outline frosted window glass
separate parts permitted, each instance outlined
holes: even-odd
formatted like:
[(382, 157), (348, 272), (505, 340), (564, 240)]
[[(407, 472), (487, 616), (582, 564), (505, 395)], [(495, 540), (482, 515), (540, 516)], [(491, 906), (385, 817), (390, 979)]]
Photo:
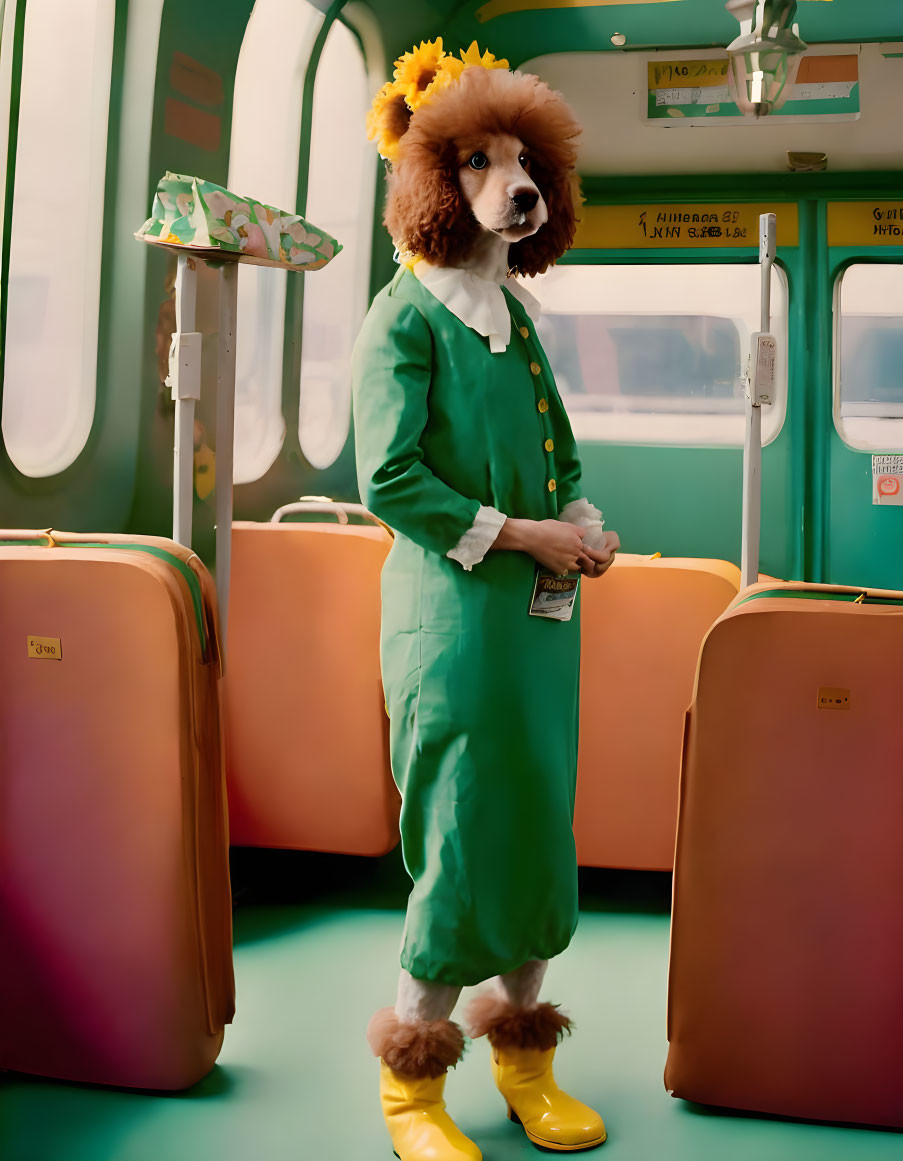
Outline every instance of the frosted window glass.
[(835, 308), (835, 421), (842, 437), (855, 448), (898, 449), (903, 446), (903, 264), (861, 264), (849, 266), (839, 280), (839, 310)]
[[(303, 88), (308, 59), (324, 15), (305, 0), (257, 0), (243, 39), (236, 71), (228, 188), (290, 212), (296, 210)], [(283, 352), (287, 271), (241, 265), (238, 272), (238, 312), (234, 460), (235, 484), (249, 483), (262, 477), (275, 461), (283, 445), (286, 428), (282, 412)]]
[(107, 135), (115, 8), (114, 0), (86, 0), (74, 5), (52, 0), (28, 0), (24, 31), (24, 47), (10, 253), (2, 429), (8, 453), (18, 469), (29, 476), (52, 476), (69, 466), (85, 446), (94, 416)]
[[(548, 355), (578, 440), (696, 445), (742, 445), (745, 436), (743, 381), (750, 349), (750, 335), (760, 329), (760, 274), (758, 265), (563, 265), (524, 283), (544, 306), (537, 332)], [(778, 380), (775, 405), (763, 410), (763, 439), (774, 440), (782, 424), (786, 405), (786, 348), (787, 292), (784, 274), (776, 266), (772, 280), (771, 330), (779, 339)]]
[(349, 434), (351, 401), (350, 355), (367, 306), (375, 179), (376, 151), (366, 139), (365, 120), (370, 101), (368, 78), (358, 43), (346, 27), (336, 22), (330, 31), (318, 68), (314, 94), (310, 181), (306, 215), (311, 222), (335, 236), (345, 249), (324, 269), (305, 275), (299, 422), (299, 438), (303, 452), (314, 468), (326, 468), (336, 460)]

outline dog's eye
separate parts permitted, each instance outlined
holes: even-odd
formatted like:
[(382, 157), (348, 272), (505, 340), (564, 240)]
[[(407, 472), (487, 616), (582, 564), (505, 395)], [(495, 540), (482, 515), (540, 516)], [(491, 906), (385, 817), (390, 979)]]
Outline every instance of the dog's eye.
[(527, 169), (529, 164), (529, 156), (522, 152), (518, 159), (520, 165), (525, 169)]
[(480, 151), (476, 151), (469, 159), (469, 166), (475, 170), (483, 170), (488, 164), (488, 159), (484, 153)]

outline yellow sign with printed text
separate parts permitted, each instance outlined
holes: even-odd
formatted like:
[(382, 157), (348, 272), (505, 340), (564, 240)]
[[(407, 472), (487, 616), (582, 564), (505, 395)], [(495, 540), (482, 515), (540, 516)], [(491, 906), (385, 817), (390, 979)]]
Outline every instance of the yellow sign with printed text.
[(774, 213), (777, 219), (777, 243), (778, 247), (798, 245), (798, 211), (795, 203), (644, 204), (601, 206), (583, 206), (574, 244), (575, 249), (625, 249), (759, 247), (759, 218), (761, 214)]
[(721, 87), (728, 85), (728, 61), (725, 57), (721, 59), (653, 61), (648, 62), (648, 88), (652, 90), (693, 87)]
[(833, 246), (903, 246), (903, 201), (836, 202), (828, 204), (828, 245)]
[(29, 658), (62, 660), (61, 639), (41, 637), (29, 635), (27, 639)]

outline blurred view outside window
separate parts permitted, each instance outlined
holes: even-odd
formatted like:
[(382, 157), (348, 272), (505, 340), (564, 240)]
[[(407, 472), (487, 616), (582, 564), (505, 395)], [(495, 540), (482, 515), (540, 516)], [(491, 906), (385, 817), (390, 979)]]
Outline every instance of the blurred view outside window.
[(835, 421), (842, 438), (851, 446), (868, 449), (898, 449), (903, 447), (903, 264), (859, 263), (846, 268), (837, 285), (835, 296)]
[(351, 408), (350, 358), (353, 344), (367, 310), (371, 243), (374, 213), (376, 149), (366, 140), (366, 116), (372, 95), (359, 42), (345, 26), (337, 22), (331, 28), (317, 72), (314, 93), (310, 180), (306, 214), (311, 223), (337, 238), (344, 250), (322, 270), (305, 275), (300, 393), (299, 435), (302, 451), (314, 468), (323, 469), (334, 463), (349, 436)]
[[(646, 265), (562, 265), (524, 283), (544, 306), (538, 332), (551, 364), (578, 440), (689, 445), (742, 445), (744, 437), (744, 381), (752, 334), (760, 329), (760, 274), (758, 264)], [(772, 331), (779, 339), (776, 402), (763, 413), (763, 439), (774, 440), (783, 422), (786, 405), (787, 288), (784, 274), (776, 266), (772, 278)]]
[[(115, 0), (84, 0), (68, 4), (53, 0), (28, 0), (25, 17), (17, 150), (11, 226), (2, 425), (3, 438), (12, 461), (21, 472), (34, 478), (55, 475), (73, 463), (85, 446), (94, 418), (107, 138), (114, 27)], [(4, 35), (0, 74), (5, 74), (13, 37)]]
[[(253, 197), (283, 211), (295, 212), (297, 203), (303, 88), (310, 54), (324, 17), (308, 0), (257, 0), (243, 39), (236, 71), (228, 188), (236, 194)], [(234, 462), (236, 484), (252, 482), (265, 474), (279, 455), (286, 431), (282, 408), (283, 356), (285, 328), (286, 271), (241, 264), (238, 273), (238, 320)]]

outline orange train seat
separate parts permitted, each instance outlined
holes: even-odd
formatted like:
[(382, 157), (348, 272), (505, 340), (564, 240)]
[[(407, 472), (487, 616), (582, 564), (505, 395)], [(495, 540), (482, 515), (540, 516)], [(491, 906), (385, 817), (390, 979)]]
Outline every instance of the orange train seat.
[(220, 662), (213, 581), (195, 554), (168, 540), (148, 537), (0, 531), (0, 756), (0, 1068), (75, 1081), (145, 1089), (182, 1089), (194, 1084), (214, 1066), (233, 1009), (231, 906), (219, 694)]
[(687, 721), (676, 856), (668, 1012), (669, 1050), (664, 1084), (677, 1096), (698, 1102), (803, 1118), (903, 1127), (903, 715), (900, 711), (903, 644), (903, 594), (798, 585), (756, 585), (743, 592), (710, 631), (701, 651), (695, 694)]
[[(233, 523), (228, 665), (225, 678), (226, 756), (232, 845), (274, 847), (374, 856), (389, 852), (398, 842), (399, 797), (391, 776), (388, 748), (388, 726), (379, 665), (380, 573), (392, 539), (385, 527), (351, 523)], [(306, 502), (279, 509), (273, 520), (291, 512), (334, 511), (345, 521), (344, 509), (365, 512), (357, 506)]]
[(582, 585), (582, 643), (579, 765), (574, 826), (580, 865), (667, 870), (673, 866), (683, 722), (691, 697), (700, 644), (709, 628), (737, 595), (741, 579), (738, 567), (720, 560), (648, 557), (620, 553), (603, 580)]

